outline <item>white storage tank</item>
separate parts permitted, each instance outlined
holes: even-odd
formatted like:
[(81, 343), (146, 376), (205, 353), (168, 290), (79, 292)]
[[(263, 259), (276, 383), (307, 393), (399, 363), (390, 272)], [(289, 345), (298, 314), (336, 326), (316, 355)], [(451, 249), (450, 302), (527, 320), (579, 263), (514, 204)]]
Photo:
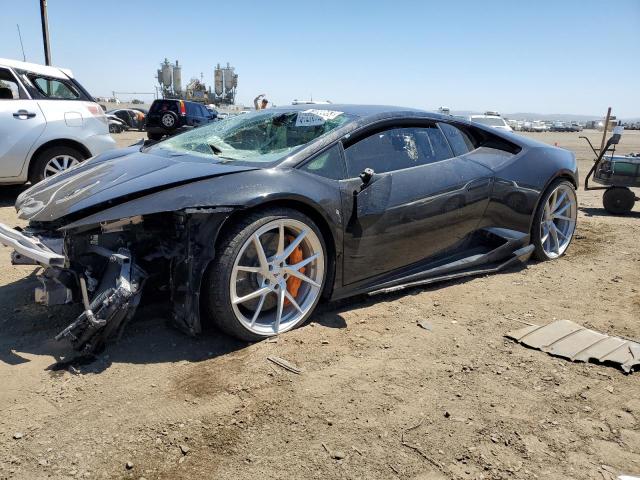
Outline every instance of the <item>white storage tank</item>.
[(178, 63), (177, 59), (173, 68), (173, 87), (175, 92), (177, 93), (181, 93), (181, 68)]

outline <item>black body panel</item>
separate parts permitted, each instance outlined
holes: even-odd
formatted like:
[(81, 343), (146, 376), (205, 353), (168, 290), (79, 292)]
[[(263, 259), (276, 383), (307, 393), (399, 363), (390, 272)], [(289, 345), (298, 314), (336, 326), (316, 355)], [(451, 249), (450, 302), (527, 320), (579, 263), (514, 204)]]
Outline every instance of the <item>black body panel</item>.
[[(344, 280), (346, 284), (382, 274), (445, 252), (461, 248), (464, 239), (477, 228), (488, 202), (491, 191), (492, 173), (489, 169), (459, 157), (455, 157), (439, 162), (385, 174), (383, 179), (370, 186), (371, 195), (354, 197), (354, 192), (360, 181), (343, 181), (344, 216), (348, 219), (345, 231), (345, 267)], [(372, 195), (383, 188), (390, 191), (385, 195)]]

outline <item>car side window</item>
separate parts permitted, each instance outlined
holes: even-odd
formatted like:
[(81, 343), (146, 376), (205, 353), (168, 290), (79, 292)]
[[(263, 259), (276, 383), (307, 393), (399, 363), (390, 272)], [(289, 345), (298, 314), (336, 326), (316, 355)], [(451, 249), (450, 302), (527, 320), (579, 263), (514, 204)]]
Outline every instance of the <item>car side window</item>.
[(51, 99), (74, 100), (80, 98), (80, 94), (71, 83), (63, 80), (34, 75), (29, 75), (30, 80), (37, 90), (43, 97)]
[(302, 166), (301, 169), (310, 173), (334, 180), (340, 180), (345, 178), (345, 173), (344, 164), (339, 145), (334, 145), (334, 146), (316, 156)]
[(437, 126), (433, 125), (423, 127), (397, 128), (378, 132), (346, 148), (345, 152), (348, 174), (350, 178), (356, 177), (366, 168), (371, 168), (377, 173), (383, 173), (423, 165), (450, 158), (453, 154), (443, 134)]
[(15, 100), (20, 99), (20, 89), (17, 82), (9, 70), (4, 69), (0, 69), (0, 101), (5, 100)]
[(476, 142), (473, 139), (468, 133), (453, 125), (446, 123), (439, 123), (440, 128), (442, 129), (448, 140), (456, 156), (461, 156), (477, 148)]

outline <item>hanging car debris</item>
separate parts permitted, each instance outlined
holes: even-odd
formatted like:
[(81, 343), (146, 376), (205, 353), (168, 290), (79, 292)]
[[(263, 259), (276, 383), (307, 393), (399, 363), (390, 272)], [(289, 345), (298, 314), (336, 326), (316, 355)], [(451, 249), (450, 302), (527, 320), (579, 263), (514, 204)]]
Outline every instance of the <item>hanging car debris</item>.
[(618, 337), (613, 337), (588, 329), (568, 320), (559, 320), (544, 326), (532, 325), (507, 333), (506, 337), (528, 346), (553, 355), (579, 362), (594, 361), (600, 363), (612, 363), (620, 366), (627, 374), (640, 365), (640, 344), (634, 341)]

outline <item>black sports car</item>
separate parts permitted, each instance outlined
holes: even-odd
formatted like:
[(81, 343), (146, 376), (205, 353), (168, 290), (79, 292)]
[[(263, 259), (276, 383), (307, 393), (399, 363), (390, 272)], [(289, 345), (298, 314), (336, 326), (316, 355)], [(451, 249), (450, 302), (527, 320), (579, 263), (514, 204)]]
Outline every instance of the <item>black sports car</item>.
[(24, 231), (0, 225), (0, 242), (14, 248), (13, 262), (39, 264), (45, 267), (36, 298), (44, 304), (83, 302), (84, 312), (57, 337), (70, 339), (76, 348), (90, 352), (123, 328), (134, 312), (144, 291), (167, 292), (175, 323), (191, 335), (201, 331), (201, 319), (210, 319), (223, 330), (244, 340), (256, 340), (287, 331), (305, 322), (321, 298), (335, 299), (365, 292), (373, 293), (497, 270), (535, 256), (542, 260), (558, 258), (567, 248), (575, 231), (577, 171), (575, 156), (568, 151), (461, 120), (422, 111), (394, 107), (330, 105), (310, 109), (308, 105), (264, 110), (210, 124), (150, 146), (139, 145), (102, 154), (30, 188), (19, 196), (16, 205), (20, 218), (30, 220)]

